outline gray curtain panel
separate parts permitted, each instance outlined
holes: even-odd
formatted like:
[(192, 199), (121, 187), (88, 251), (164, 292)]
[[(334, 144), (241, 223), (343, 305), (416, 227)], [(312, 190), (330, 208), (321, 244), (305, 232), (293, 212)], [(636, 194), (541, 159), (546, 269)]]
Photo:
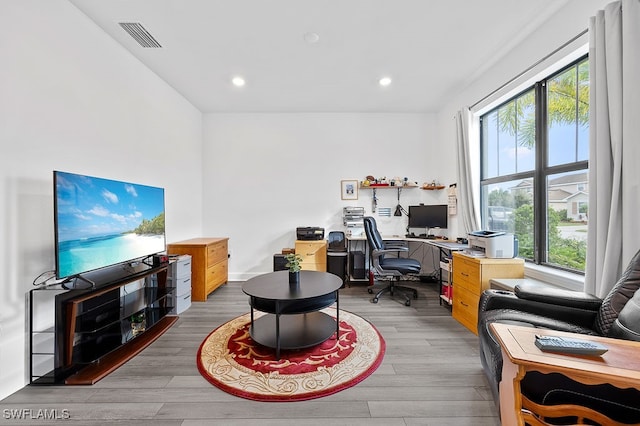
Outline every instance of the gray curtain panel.
[[(474, 184), (474, 179), (471, 165), (470, 150), (470, 137), (471, 115), (469, 108), (465, 107), (456, 113), (455, 122), (456, 122), (457, 142), (458, 155), (457, 156), (457, 170), (458, 176), (457, 189), (458, 203), (459, 207), (457, 210), (464, 227), (464, 235), (472, 231), (480, 230), (480, 222), (478, 204), (473, 192)], [(475, 181), (475, 186), (479, 183)]]
[(638, 163), (640, 159), (640, 27), (640, 0), (621, 0), (609, 4), (589, 21), (590, 42), (589, 48), (590, 68), (590, 117), (589, 212), (587, 262), (585, 281), (585, 291), (603, 298), (610, 291), (623, 269), (640, 246), (640, 167)]

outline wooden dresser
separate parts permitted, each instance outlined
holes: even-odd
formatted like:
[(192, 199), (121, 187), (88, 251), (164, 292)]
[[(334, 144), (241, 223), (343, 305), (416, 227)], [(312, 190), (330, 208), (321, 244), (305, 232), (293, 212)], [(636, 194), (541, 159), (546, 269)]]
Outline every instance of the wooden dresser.
[(326, 272), (327, 268), (327, 240), (296, 240), (295, 245), (295, 253), (300, 255), (302, 257), (301, 268), (302, 270), (313, 271), (321, 271)]
[(191, 256), (192, 260), (191, 270), (192, 278), (192, 301), (206, 301), (209, 294), (217, 288), (228, 281), (228, 238), (224, 237), (222, 238), (196, 238), (172, 243), (167, 245), (167, 253), (171, 255), (178, 255), (187, 254)]
[(490, 278), (522, 278), (524, 274), (524, 260), (519, 258), (501, 259), (479, 258), (467, 256), (456, 251), (453, 255), (453, 263), (452, 267), (453, 273), (453, 291), (452, 314), (455, 319), (477, 335), (477, 328), (479, 301), (482, 291), (490, 288)]

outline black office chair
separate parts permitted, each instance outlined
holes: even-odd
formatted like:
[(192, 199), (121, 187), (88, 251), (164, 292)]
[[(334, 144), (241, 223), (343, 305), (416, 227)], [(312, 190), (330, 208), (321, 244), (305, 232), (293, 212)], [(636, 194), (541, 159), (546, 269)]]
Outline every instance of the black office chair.
[[(408, 258), (392, 257), (385, 256), (390, 253), (398, 253), (408, 251), (407, 247), (394, 246), (390, 244), (385, 244), (378, 231), (376, 222), (373, 217), (364, 217), (364, 228), (369, 247), (371, 262), (373, 268), (374, 274), (380, 277), (390, 277), (390, 282), (388, 286), (382, 289), (376, 294), (372, 300), (373, 303), (377, 303), (379, 298), (383, 293), (389, 292), (392, 297), (396, 291), (402, 295), (405, 299), (405, 305), (410, 307), (411, 301), (411, 296), (417, 300), (418, 294), (416, 289), (395, 284), (405, 275), (416, 274), (420, 273), (421, 265), (417, 260)], [(372, 295), (373, 289), (369, 288), (368, 291)]]

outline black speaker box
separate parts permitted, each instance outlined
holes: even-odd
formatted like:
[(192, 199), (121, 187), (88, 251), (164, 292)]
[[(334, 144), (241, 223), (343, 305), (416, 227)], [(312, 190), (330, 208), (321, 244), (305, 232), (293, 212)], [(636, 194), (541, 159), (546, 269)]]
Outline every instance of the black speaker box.
[(327, 272), (331, 273), (340, 277), (344, 284), (346, 277), (346, 269), (347, 253), (339, 253), (342, 255), (334, 255), (329, 253), (327, 257)]
[(273, 259), (273, 270), (276, 271), (286, 270), (288, 268), (284, 265), (286, 265), (287, 261), (285, 258), (285, 255), (281, 254), (274, 254)]
[(350, 267), (351, 271), (350, 272), (351, 276), (355, 279), (365, 279), (365, 254), (361, 251), (351, 251), (350, 254)]

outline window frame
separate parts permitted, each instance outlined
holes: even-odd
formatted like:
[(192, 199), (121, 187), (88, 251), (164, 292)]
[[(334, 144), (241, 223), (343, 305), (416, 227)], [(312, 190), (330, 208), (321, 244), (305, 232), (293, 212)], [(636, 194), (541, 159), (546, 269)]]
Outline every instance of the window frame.
[[(548, 223), (547, 211), (549, 204), (547, 185), (549, 177), (561, 173), (585, 171), (589, 171), (589, 163), (588, 159), (550, 166), (548, 159), (549, 151), (547, 93), (548, 82), (570, 69), (575, 68), (577, 73), (581, 64), (589, 59), (588, 54), (584, 54), (569, 63), (546, 75), (532, 84), (528, 85), (514, 95), (485, 111), (479, 118), (480, 164), (480, 207), (481, 221), (483, 228), (489, 219), (484, 216), (488, 209), (488, 200), (484, 193), (484, 187), (509, 181), (532, 179), (533, 185), (533, 259), (525, 259), (527, 262), (577, 274), (584, 275), (584, 271), (578, 270), (548, 262)], [(486, 169), (484, 150), (485, 144), (483, 119), (531, 90), (534, 90), (535, 120), (535, 145), (533, 150), (536, 154), (534, 170), (502, 175), (488, 178), (484, 176)]]

